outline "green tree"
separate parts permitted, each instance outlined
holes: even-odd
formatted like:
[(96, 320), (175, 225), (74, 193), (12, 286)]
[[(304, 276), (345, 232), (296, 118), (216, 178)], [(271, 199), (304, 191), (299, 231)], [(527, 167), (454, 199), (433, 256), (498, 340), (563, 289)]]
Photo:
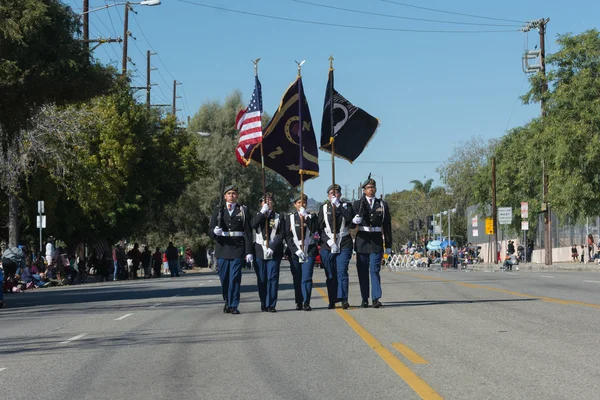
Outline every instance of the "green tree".
[(430, 178), (423, 182), (419, 180), (413, 180), (409, 182), (414, 185), (413, 190), (420, 192), (424, 194), (429, 194), (432, 190), (433, 179)]
[[(527, 155), (536, 159), (536, 169), (527, 171), (541, 177), (541, 160), (546, 162), (549, 178), (549, 200), (554, 210), (562, 214), (567, 214), (576, 218), (581, 215), (596, 215), (600, 198), (600, 162), (600, 144), (598, 138), (600, 126), (600, 33), (595, 28), (578, 35), (567, 34), (558, 36), (557, 42), (560, 47), (559, 51), (547, 57), (547, 75), (545, 79), (541, 74), (533, 75), (530, 80), (532, 89), (523, 97), (524, 102), (529, 103), (542, 100), (542, 87), (546, 82), (550, 85), (548, 91), (543, 95), (547, 114), (539, 121), (533, 121), (528, 128), (527, 147), (532, 152)], [(538, 185), (537, 198), (541, 198), (541, 185)]]
[[(203, 104), (191, 120), (188, 128), (188, 132), (209, 132), (212, 136), (200, 138), (196, 141), (197, 156), (202, 172), (197, 179), (189, 184), (177, 202), (167, 207), (161, 225), (153, 234), (154, 240), (162, 243), (171, 240), (193, 246), (208, 246), (211, 242), (208, 235), (209, 218), (221, 198), (222, 182), (226, 185), (238, 184), (240, 202), (247, 205), (252, 212), (258, 209), (259, 199), (263, 196), (261, 168), (253, 164), (247, 167), (242, 166), (236, 161), (235, 152), (239, 136), (235, 128), (235, 118), (239, 110), (245, 107), (240, 91), (235, 91), (222, 103), (215, 101)], [(277, 210), (281, 212), (288, 211), (291, 207), (291, 200), (297, 191), (291, 189), (287, 183), (277, 174), (267, 170), (266, 175), (266, 189), (274, 195), (277, 205)], [(263, 125), (269, 119), (268, 115), (263, 115)]]
[[(0, 94), (0, 145), (3, 155), (10, 154), (18, 158), (19, 136), (35, 123), (35, 117), (44, 105), (53, 103), (58, 105), (89, 98), (110, 86), (113, 72), (92, 61), (82, 42), (74, 36), (79, 32), (80, 24), (78, 16), (67, 6), (56, 0), (5, 0), (0, 5)], [(9, 245), (17, 245), (19, 233), (19, 207), (21, 184), (20, 180), (7, 190), (9, 207)]]
[(415, 233), (410, 231), (409, 224), (410, 220), (416, 220), (421, 219), (423, 222), (424, 230), (420, 236), (427, 230), (426, 224), (428, 216), (432, 215), (446, 209), (451, 208), (452, 198), (443, 188), (438, 188), (427, 195), (422, 191), (416, 189), (397, 192), (386, 195), (386, 200), (389, 205), (392, 218), (392, 225), (394, 241), (397, 248), (410, 240), (415, 240)]

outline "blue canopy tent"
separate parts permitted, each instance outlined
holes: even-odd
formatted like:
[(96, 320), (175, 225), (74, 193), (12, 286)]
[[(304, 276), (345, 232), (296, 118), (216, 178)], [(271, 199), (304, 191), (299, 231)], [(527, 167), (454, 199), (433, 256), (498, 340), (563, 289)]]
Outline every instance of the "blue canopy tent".
[(441, 250), (440, 243), (442, 243), (438, 240), (434, 240), (427, 243), (427, 249), (432, 251)]
[(441, 249), (445, 250), (446, 248), (446, 247), (454, 245), (455, 246), (457, 245), (455, 241), (451, 241), (451, 244), (449, 244), (448, 240), (445, 240), (440, 243), (440, 245)]

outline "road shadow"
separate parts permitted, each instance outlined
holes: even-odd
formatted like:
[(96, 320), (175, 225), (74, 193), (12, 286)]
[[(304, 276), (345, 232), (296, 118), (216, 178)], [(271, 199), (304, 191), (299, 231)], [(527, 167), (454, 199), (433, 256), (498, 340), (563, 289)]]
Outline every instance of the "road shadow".
[[(539, 298), (520, 298), (518, 299), (489, 299), (467, 300), (411, 300), (396, 302), (383, 302), (383, 306), (381, 309), (387, 308), (402, 307), (427, 306), (438, 305), (470, 304), (485, 303), (493, 303), (516, 302), (522, 302), (539, 301)], [(354, 306), (352, 307), (359, 308), (359, 306)], [(368, 308), (372, 308), (371, 304)]]

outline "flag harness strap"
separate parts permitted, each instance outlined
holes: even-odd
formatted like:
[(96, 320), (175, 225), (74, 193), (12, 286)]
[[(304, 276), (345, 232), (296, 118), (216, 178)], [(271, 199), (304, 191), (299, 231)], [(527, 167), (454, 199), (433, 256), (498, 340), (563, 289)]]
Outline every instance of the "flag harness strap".
[(303, 251), (304, 253), (308, 253), (308, 249), (311, 239), (310, 231), (306, 225), (305, 228), (304, 245), (303, 247), (300, 240), (298, 237), (295, 227), (295, 214), (291, 213), (290, 216), (291, 225), (291, 229), (293, 236), (294, 243), (298, 249)]
[[(347, 236), (350, 232), (346, 228), (346, 222), (344, 217), (342, 217), (342, 221), (339, 232), (336, 242), (339, 248), (343, 237)], [(331, 229), (327, 212), (327, 208), (328, 204), (323, 204), (323, 210), (326, 228), (325, 226), (325, 234), (331, 239), (333, 239), (333, 235)], [(331, 214), (333, 218), (336, 218), (336, 215)]]

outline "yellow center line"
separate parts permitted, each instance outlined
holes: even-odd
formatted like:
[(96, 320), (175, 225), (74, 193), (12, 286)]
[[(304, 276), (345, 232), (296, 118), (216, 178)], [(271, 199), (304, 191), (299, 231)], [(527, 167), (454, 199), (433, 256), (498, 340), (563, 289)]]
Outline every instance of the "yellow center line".
[(532, 295), (497, 288), (493, 287), (469, 283), (433, 277), (413, 273), (403, 272), (397, 272), (404, 275), (417, 277), (423, 279), (451, 283), (471, 288), (482, 289), (523, 297), (542, 300), (543, 302), (556, 303), (566, 305), (578, 305), (600, 309), (600, 305), (596, 304), (572, 300), (568, 300), (549, 297)]
[[(403, 363), (390, 351), (386, 348), (353, 318), (349, 313), (342, 309), (336, 309), (337, 312), (348, 324), (396, 373), (423, 399), (442, 399), (442, 397), (421, 378), (411, 370)], [(315, 288), (325, 300), (329, 301), (326, 293), (322, 288)]]
[(415, 364), (427, 364), (429, 363), (418, 354), (407, 346), (401, 343), (392, 343), (392, 346), (395, 348), (409, 360)]

